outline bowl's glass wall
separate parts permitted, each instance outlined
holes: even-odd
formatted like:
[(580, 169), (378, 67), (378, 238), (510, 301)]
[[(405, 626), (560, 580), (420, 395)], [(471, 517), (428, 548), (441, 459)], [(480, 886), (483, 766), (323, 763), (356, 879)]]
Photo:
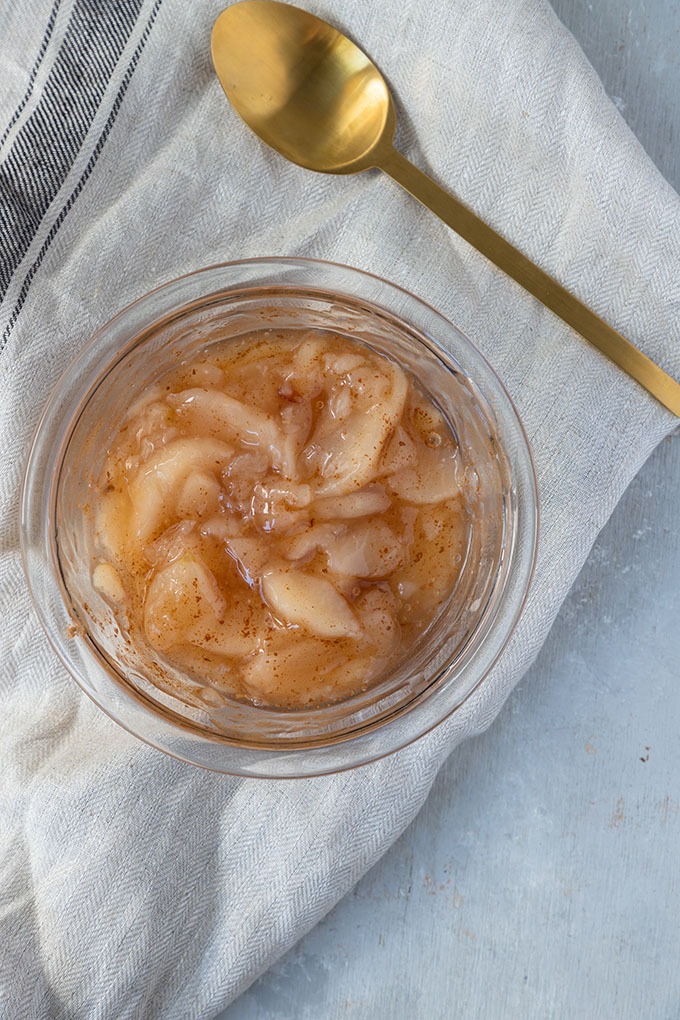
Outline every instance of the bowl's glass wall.
[[(377, 278), (342, 266), (296, 260), (256, 260), (205, 269), (158, 289), (125, 310), (98, 333), (58, 385), (39, 428), (27, 471), (23, 503), (24, 552), (32, 594), (49, 636), (75, 679), (106, 712), (138, 736), (174, 755), (220, 771), (267, 776), (310, 775), (350, 767), (386, 754), (416, 738), (457, 708), (486, 675), (507, 640), (519, 614), (533, 568), (536, 538), (536, 488), (531, 459), (523, 431), (507, 395), (483, 358), (449, 322), (413, 296)], [(216, 340), (271, 326), (329, 328), (363, 341), (403, 364), (422, 382), (452, 422), (470, 471), (479, 474), (482, 503), (477, 507), (468, 558), (457, 593), (400, 670), (368, 692), (330, 708), (296, 712), (271, 711), (242, 704), (178, 700), (152, 682), (143, 657), (121, 644), (113, 612), (91, 585), (91, 531), (85, 514), (89, 482), (96, 477), (110, 436), (135, 396), (172, 364)]]

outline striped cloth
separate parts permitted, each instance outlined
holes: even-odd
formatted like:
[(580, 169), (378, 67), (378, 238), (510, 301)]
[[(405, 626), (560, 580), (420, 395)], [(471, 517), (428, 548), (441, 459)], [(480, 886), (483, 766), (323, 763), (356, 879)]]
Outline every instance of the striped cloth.
[[(0, 6), (0, 387), (0, 615), (0, 1016), (13, 1020), (37, 1018), (211, 1018), (321, 917), (396, 838), (421, 806), (440, 764), (459, 740), (488, 726), (537, 652), (593, 541), (634, 472), (676, 421), (644, 392), (380, 174), (327, 178), (298, 169), (265, 149), (231, 113), (210, 67), (208, 35), (221, 4), (182, 0), (25, 0)], [(370, 269), (418, 293), (471, 335), (505, 381), (522, 414), (534, 448), (541, 492), (542, 535), (536, 580), (519, 629), (493, 675), (458, 715), (409, 748), (374, 765), (331, 778), (273, 783), (216, 776), (167, 758), (118, 729), (83, 696), (53, 656), (29, 603), (18, 552), (18, 493), (30, 438), (53, 382), (99, 324), (151, 287), (203, 264), (264, 254), (314, 255)], [(388, 74), (402, 110), (398, 146), (678, 378), (680, 369), (680, 203), (634, 140), (575, 43), (543, 0), (402, 0), (397, 9), (389, 0), (309, 0), (308, 6), (352, 33)]]

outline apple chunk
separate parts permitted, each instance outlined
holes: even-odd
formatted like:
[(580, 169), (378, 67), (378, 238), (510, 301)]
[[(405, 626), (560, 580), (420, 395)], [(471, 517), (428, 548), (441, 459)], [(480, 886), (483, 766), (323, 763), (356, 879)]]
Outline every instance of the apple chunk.
[(196, 473), (205, 486), (207, 476), (215, 476), (229, 461), (234, 449), (219, 440), (207, 437), (177, 439), (155, 453), (145, 464), (130, 484), (129, 492), (132, 503), (132, 530), (140, 542), (147, 543), (154, 537), (162, 523), (172, 516), (179, 501), (183, 501), (189, 478)]
[(275, 615), (286, 623), (299, 626), (321, 637), (331, 638), (344, 637), (358, 637), (361, 631), (355, 616), (349, 604), (330, 582), (318, 577), (296, 571), (273, 571), (262, 579), (262, 592), (265, 600)]

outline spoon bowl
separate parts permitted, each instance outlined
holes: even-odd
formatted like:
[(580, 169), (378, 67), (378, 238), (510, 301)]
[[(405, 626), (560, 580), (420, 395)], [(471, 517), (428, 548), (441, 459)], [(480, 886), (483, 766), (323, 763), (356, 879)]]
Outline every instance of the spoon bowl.
[(214, 24), (211, 41), (213, 64), (225, 93), (240, 116), (264, 142), (297, 165), (320, 172), (343, 174), (379, 167), (492, 262), (637, 381), (668, 409), (680, 417), (680, 385), (630, 342), (470, 210), (402, 156), (392, 145), (396, 122), (395, 111), (386, 82), (377, 67), (359, 47), (332, 26), (304, 10), (277, 0), (242, 0), (223, 11)]
[(263, 0), (248, 0), (226, 9), (216, 20), (211, 37), (212, 57), (216, 72), (234, 109), (262, 140), (292, 162), (314, 171), (339, 174), (352, 173), (380, 165), (381, 155), (389, 151), (397, 122), (389, 90), (379, 70), (353, 42), (322, 20), (291, 5)]

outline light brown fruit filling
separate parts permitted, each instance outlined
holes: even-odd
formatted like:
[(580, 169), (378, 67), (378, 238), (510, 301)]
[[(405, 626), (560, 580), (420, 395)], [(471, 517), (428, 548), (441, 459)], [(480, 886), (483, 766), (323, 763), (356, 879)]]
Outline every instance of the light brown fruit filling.
[(451, 428), (432, 401), (397, 364), (357, 342), (326, 331), (262, 331), (215, 345), (172, 371), (135, 403), (110, 445), (96, 493), (94, 585), (114, 608), (123, 629), (162, 664), (225, 696), (279, 708), (302, 708), (338, 702), (368, 688), (400, 664), (449, 599), (465, 558), (471, 516), (462, 488), (463, 467)]

